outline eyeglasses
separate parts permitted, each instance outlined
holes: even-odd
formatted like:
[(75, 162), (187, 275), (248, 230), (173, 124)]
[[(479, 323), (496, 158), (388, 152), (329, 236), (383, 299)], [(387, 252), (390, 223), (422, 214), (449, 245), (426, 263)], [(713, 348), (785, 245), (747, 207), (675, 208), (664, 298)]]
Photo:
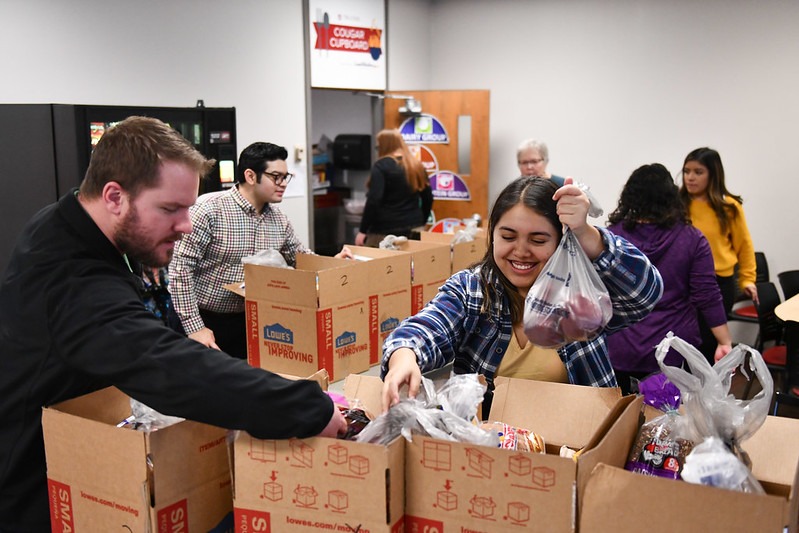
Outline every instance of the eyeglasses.
[(272, 180), (275, 185), (286, 185), (291, 182), (295, 175), (291, 173), (283, 174), (268, 172), (264, 171), (262, 174), (268, 177)]
[(538, 159), (532, 159), (520, 161), (518, 163), (519, 166), (526, 166), (537, 165), (544, 161), (543, 157)]

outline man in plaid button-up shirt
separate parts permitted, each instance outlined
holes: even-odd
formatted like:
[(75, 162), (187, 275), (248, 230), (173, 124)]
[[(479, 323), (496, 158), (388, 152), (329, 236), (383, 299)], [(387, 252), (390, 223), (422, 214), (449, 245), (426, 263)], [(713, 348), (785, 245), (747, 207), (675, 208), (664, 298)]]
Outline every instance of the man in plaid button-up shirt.
[[(288, 171), (286, 162), (287, 154), (286, 148), (269, 143), (257, 142), (244, 149), (239, 158), (236, 186), (225, 192), (212, 194), (208, 199), (198, 202), (190, 211), (193, 231), (176, 244), (174, 256), (170, 266), (170, 287), (176, 311), (188, 336), (204, 345), (219, 349), (235, 357), (246, 358), (244, 299), (225, 289), (223, 285), (239, 282), (244, 278), (242, 258), (267, 249), (278, 250), (289, 265), (294, 267), (296, 253), (314, 253), (298, 240), (289, 219), (274, 204), (281, 202), (287, 185), (293, 176)], [(347, 257), (349, 251), (346, 247), (337, 257)]]

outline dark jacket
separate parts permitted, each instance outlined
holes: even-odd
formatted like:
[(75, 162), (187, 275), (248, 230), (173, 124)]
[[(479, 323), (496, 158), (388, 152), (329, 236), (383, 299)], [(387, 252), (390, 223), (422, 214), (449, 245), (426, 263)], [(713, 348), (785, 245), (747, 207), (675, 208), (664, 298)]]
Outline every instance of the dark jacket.
[(290, 381), (206, 347), (169, 329), (145, 307), (140, 297), (141, 280), (80, 205), (73, 191), (35, 215), (21, 234), (0, 288), (0, 531), (50, 531), (41, 413), (43, 407), (112, 385), (158, 411), (222, 427), (245, 430), (259, 438), (309, 437), (322, 431), (332, 416), (333, 404), (314, 381)]
[(371, 173), (368, 192), (360, 227), (361, 233), (386, 234), (403, 234), (416, 227), (424, 225), (430, 213), (433, 200), (432, 192), (429, 186), (419, 192), (414, 191), (409, 184), (403, 167), (392, 157), (383, 157), (374, 164)]

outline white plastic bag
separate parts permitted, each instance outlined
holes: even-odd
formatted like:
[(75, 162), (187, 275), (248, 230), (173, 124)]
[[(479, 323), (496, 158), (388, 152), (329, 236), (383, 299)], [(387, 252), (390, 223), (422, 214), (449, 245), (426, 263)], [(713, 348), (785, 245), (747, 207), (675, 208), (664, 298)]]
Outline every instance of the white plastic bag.
[[(749, 457), (740, 444), (761, 427), (767, 416), (773, 392), (773, 379), (760, 353), (750, 347), (739, 344), (712, 367), (698, 349), (671, 333), (658, 345), (655, 355), (661, 370), (681, 391), (685, 414), (681, 419), (680, 433), (685, 437), (698, 444), (688, 456), (682, 473), (683, 479), (745, 492), (763, 493), (763, 489), (751, 473)], [(750, 400), (739, 400), (729, 393), (733, 370), (744, 365), (748, 359), (751, 370), (762, 386), (761, 391)], [(690, 372), (681, 368), (667, 365), (664, 360), (670, 348), (681, 354), (690, 368)]]
[(524, 308), (524, 332), (532, 343), (547, 348), (553, 348), (569, 342), (588, 340), (596, 336), (612, 317), (613, 311), (609, 293), (572, 231), (567, 228), (560, 243), (526, 296)]
[(281, 268), (292, 268), (287, 263), (284, 258), (277, 250), (269, 249), (265, 249), (253, 255), (243, 257), (241, 261), (244, 264), (253, 264), (261, 266), (269, 266)]

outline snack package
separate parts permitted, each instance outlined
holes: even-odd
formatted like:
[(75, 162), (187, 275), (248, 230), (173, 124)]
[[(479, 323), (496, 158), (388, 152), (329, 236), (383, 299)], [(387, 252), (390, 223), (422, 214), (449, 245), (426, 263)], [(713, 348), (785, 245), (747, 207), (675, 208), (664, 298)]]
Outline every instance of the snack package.
[(514, 427), (504, 423), (495, 421), (482, 422), (480, 427), (484, 430), (497, 434), (499, 441), (499, 448), (519, 451), (539, 453), (546, 453), (544, 439), (539, 435), (526, 429)]
[(677, 436), (679, 430), (678, 423), (680, 400), (680, 390), (661, 373), (657, 373), (639, 382), (639, 391), (643, 396), (644, 402), (666, 413), (645, 423), (640, 429), (625, 466), (626, 470), (647, 475), (675, 479), (679, 479), (686, 457), (691, 451), (694, 445), (692, 441)]
[[(656, 358), (664, 374), (680, 389), (684, 406), (684, 416), (680, 417), (680, 436), (698, 443), (687, 457), (681, 475), (684, 480), (745, 492), (764, 494), (762, 486), (751, 473), (749, 457), (740, 444), (755, 432), (764, 422), (769, 410), (773, 392), (773, 379), (760, 353), (752, 348), (740, 344), (712, 367), (697, 349), (671, 333), (656, 348)], [(729, 393), (733, 371), (739, 367), (746, 372), (744, 365), (748, 361), (751, 370), (762, 386), (761, 391), (750, 400), (739, 400)], [(682, 355), (691, 372), (665, 364), (665, 356), (671, 347)]]
[(546, 264), (525, 298), (524, 313), (524, 331), (529, 340), (535, 344), (547, 348), (555, 348), (569, 342), (586, 341), (596, 336), (612, 317), (613, 311), (609, 293), (595, 269), (572, 232), (567, 228), (558, 247)]

